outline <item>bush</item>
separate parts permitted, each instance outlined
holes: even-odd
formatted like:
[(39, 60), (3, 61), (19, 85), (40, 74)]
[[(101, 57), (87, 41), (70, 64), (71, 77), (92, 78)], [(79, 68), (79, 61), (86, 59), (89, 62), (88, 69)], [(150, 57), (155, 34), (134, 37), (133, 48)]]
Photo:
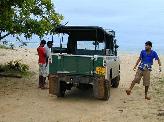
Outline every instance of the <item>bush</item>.
[(21, 72), (25, 72), (29, 70), (29, 66), (25, 64), (23, 64), (22, 65), (21, 60), (17, 60), (15, 61), (11, 61), (7, 63), (7, 68), (10, 70)]
[(3, 49), (8, 49), (10, 48), (4, 45), (1, 45), (0, 43), (0, 48)]
[(19, 72), (21, 73), (28, 72), (29, 68), (29, 66), (25, 64), (21, 63), (21, 60), (17, 60), (13, 61), (13, 60), (4, 65), (0, 65), (0, 72), (6, 72), (10, 71)]

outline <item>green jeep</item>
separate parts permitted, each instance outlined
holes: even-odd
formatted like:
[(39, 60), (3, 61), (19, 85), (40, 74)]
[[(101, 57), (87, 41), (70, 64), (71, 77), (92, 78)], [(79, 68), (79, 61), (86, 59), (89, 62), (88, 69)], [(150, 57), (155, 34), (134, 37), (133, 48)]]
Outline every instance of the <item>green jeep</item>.
[[(101, 27), (93, 26), (58, 26), (54, 31), (58, 34), (68, 34), (67, 44), (65, 48), (64, 48), (61, 43), (59, 47), (53, 47), (52, 50), (51, 56), (49, 60), (49, 93), (56, 95), (59, 97), (64, 97), (66, 90), (71, 90), (72, 86), (84, 90), (88, 89), (92, 87), (95, 98), (104, 100), (108, 100), (110, 96), (110, 87), (116, 88), (119, 86), (120, 76), (120, 64), (119, 59), (117, 55), (117, 51), (118, 45), (116, 44), (115, 33), (114, 31), (110, 31), (106, 30)], [(59, 42), (62, 42), (63, 37)]]

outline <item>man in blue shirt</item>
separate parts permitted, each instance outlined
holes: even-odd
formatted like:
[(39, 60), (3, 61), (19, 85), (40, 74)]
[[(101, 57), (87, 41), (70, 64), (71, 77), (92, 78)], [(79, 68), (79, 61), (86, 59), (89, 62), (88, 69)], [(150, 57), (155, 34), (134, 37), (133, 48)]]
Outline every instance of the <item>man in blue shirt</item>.
[[(145, 44), (145, 50), (142, 50), (140, 54), (140, 56), (137, 61), (136, 64), (133, 69), (135, 71), (137, 67), (138, 66), (138, 70), (137, 71), (134, 79), (131, 84), (130, 88), (127, 90), (126, 91), (127, 95), (130, 95), (132, 90), (136, 83), (138, 83), (139, 84), (142, 77), (143, 77), (143, 84), (145, 87), (145, 99), (150, 100), (150, 97), (147, 96), (148, 91), (150, 83), (150, 73), (152, 69), (153, 61), (153, 59), (157, 60), (159, 65), (159, 71), (161, 72), (162, 69), (160, 60), (156, 52), (152, 50), (151, 51), (152, 46), (152, 42), (148, 41)], [(138, 65), (139, 64), (139, 67)]]

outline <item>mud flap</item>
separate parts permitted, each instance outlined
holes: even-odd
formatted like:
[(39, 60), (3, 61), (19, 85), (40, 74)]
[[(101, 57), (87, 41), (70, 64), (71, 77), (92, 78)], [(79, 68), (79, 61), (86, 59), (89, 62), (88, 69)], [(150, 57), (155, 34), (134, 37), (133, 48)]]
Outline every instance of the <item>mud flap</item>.
[(49, 94), (57, 95), (59, 92), (59, 79), (57, 75), (52, 75), (54, 74), (50, 75), (49, 76)]
[(103, 100), (108, 100), (110, 96), (110, 81), (106, 80), (102, 77), (99, 78), (94, 80), (94, 83), (93, 90), (95, 98)]

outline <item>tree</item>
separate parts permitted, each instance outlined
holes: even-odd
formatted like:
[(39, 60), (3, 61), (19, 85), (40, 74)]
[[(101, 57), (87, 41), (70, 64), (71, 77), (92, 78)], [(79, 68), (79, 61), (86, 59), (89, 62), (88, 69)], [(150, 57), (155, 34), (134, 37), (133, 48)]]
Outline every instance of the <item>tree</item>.
[(26, 38), (29, 38), (33, 36), (34, 34), (39, 36), (40, 37), (44, 36), (44, 34), (47, 34), (52, 33), (51, 30), (61, 23), (60, 22), (63, 18), (63, 16), (59, 14), (54, 10), (54, 6), (51, 0), (0, 0), (0, 40), (8, 36), (9, 35), (14, 35), (12, 36), (18, 35), (18, 36), (23, 34)]

